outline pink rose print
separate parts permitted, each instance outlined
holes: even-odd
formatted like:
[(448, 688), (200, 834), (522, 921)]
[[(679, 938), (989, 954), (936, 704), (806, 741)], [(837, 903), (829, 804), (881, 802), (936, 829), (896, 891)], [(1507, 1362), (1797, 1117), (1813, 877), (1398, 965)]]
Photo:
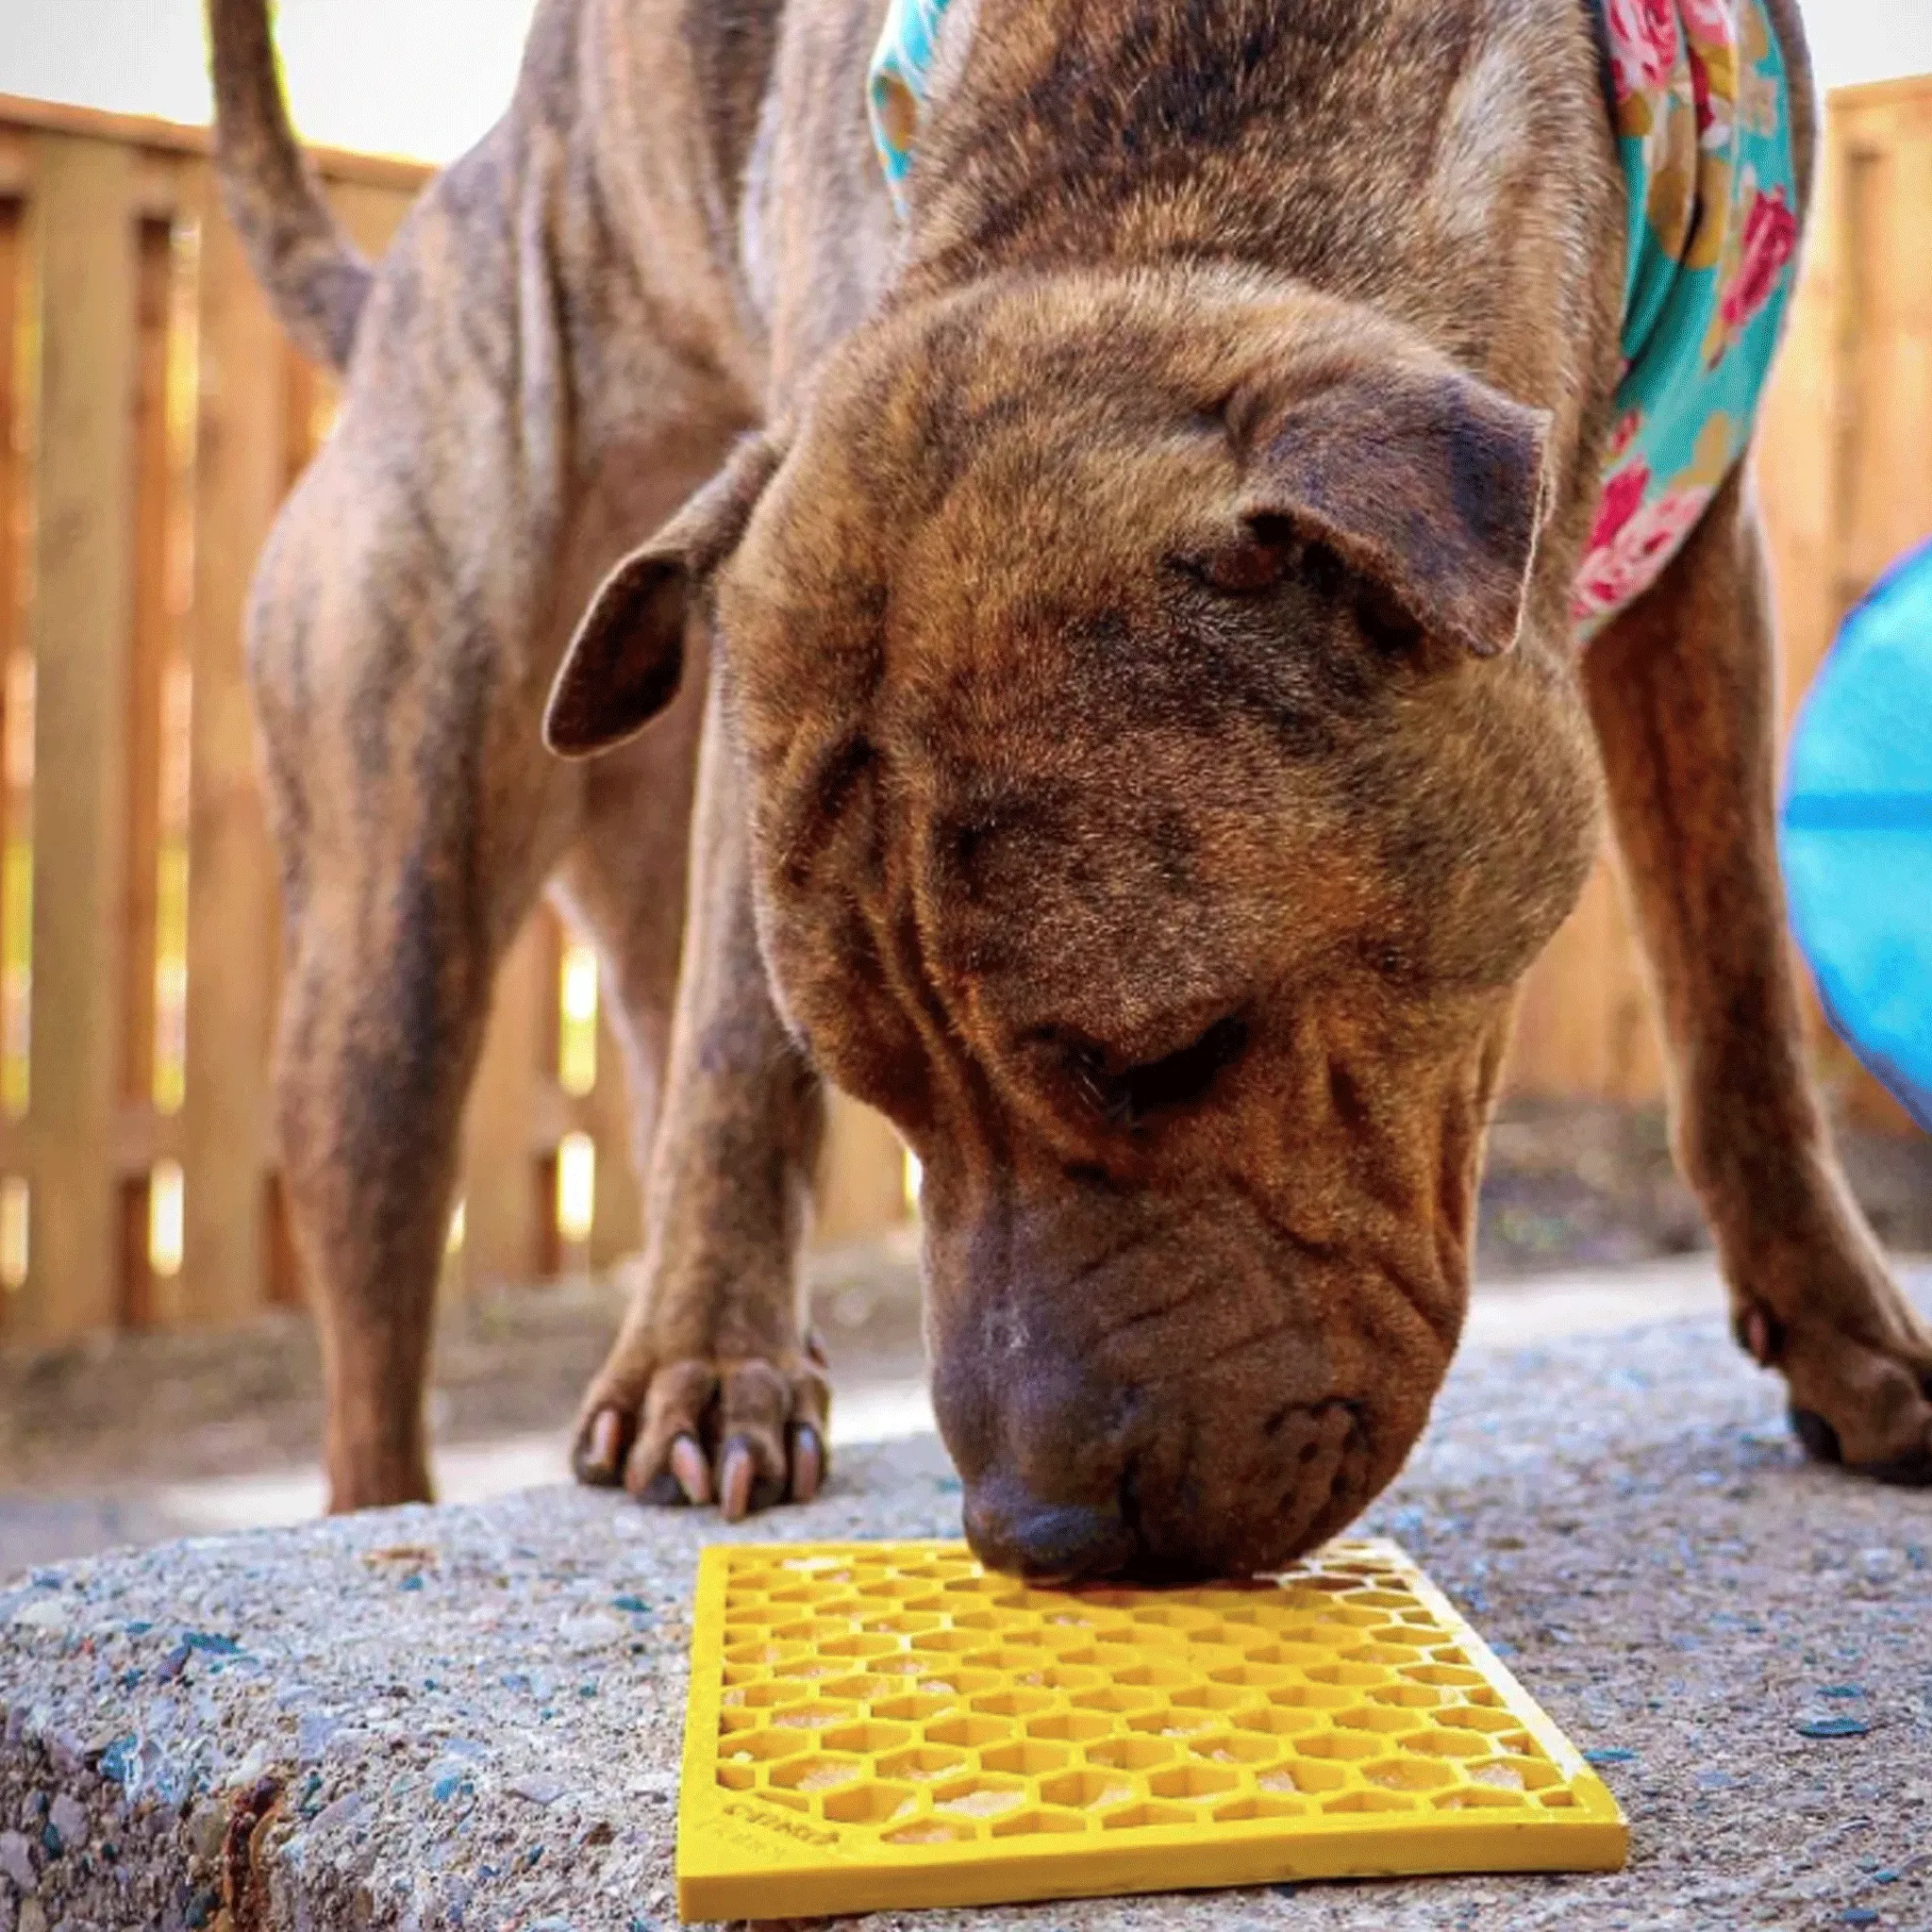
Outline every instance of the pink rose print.
[(1648, 464), (1641, 459), (1607, 478), (1588, 547), (1591, 555), (1607, 547), (1639, 508), (1653, 478)]
[(1794, 252), (1798, 235), (1797, 218), (1780, 187), (1769, 192), (1757, 192), (1746, 217), (1738, 270), (1723, 296), (1720, 313), (1724, 329), (1733, 336), (1769, 301), (1779, 276)]
[(1620, 608), (1649, 588), (1701, 517), (1714, 491), (1705, 486), (1671, 490), (1646, 507), (1641, 503), (1641, 490), (1649, 482), (1649, 471), (1640, 463), (1611, 478), (1573, 597), (1573, 616), (1581, 623)]
[(1699, 43), (1707, 46), (1730, 46), (1737, 42), (1739, 36), (1737, 0), (1680, 0), (1682, 14), (1690, 37)]
[(1616, 92), (1620, 102), (1660, 88), (1671, 74), (1679, 53), (1675, 0), (1607, 0), (1607, 27)]

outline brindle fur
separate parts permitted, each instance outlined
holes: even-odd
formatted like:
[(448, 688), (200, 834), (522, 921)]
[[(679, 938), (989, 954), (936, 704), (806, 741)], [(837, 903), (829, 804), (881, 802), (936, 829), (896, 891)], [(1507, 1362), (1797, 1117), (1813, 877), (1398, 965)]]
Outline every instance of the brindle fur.
[[(1256, 1570), (1341, 1527), (1390, 1478), (1420, 1430), (1461, 1326), (1477, 1166), (1515, 984), (1577, 895), (1607, 795), (1661, 995), (1684, 1163), (1714, 1226), (1742, 1340), (1787, 1374), (1811, 1446), (1895, 1480), (1932, 1479), (1932, 1349), (1846, 1196), (1802, 1060), (1772, 836), (1772, 642), (1749, 492), (1734, 479), (1666, 579), (1576, 662), (1566, 616), (1617, 380), (1623, 200), (1589, 8), (1555, 0), (954, 0), (901, 235), (870, 146), (861, 85), (880, 0), (544, 0), (510, 114), (435, 186), (368, 284), (328, 247), (270, 93), (260, 0), (212, 0), (230, 196), (283, 312), (325, 344), (358, 312), (343, 425), (292, 500), (262, 569), (254, 653), (285, 863), (291, 970), (277, 1068), (284, 1161), (329, 1347), (331, 1498), (339, 1508), (426, 1494), (420, 1403), (426, 1324), (462, 1105), (496, 959), (548, 878), (598, 933), (629, 1043), (650, 1214), (644, 1287), (579, 1420), (579, 1475), (727, 1511), (817, 1487), (825, 1391), (796, 1290), (821, 1070), (888, 1111), (922, 1155), (936, 1402), (983, 1554), (1035, 1574)], [(604, 571), (721, 464), (724, 474), (607, 580), (567, 660), (568, 629)], [(1815, 133), (1796, 12), (1773, 1), (1798, 90), (1807, 179)]]

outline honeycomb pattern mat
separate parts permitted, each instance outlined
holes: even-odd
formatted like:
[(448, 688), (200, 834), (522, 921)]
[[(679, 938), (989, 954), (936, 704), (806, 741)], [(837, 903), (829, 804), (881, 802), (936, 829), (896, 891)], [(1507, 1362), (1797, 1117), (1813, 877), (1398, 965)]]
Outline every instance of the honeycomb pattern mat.
[(686, 1919), (777, 1918), (1394, 1873), (1613, 1869), (1624, 1861), (1627, 1828), (1607, 1789), (1447, 1601), (1392, 1542), (1338, 1541), (1272, 1583), (1172, 1591), (1035, 1589), (984, 1571), (960, 1542), (711, 1546), (700, 1557), (677, 1847), (680, 1912)]

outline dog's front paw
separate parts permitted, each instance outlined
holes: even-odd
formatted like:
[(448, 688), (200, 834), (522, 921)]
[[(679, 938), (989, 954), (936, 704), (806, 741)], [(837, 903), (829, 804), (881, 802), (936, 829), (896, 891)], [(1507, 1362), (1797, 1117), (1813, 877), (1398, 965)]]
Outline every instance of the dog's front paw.
[(800, 1347), (755, 1355), (660, 1359), (649, 1347), (622, 1337), (583, 1406), (572, 1455), (573, 1473), (586, 1485), (622, 1486), (647, 1504), (705, 1506), (715, 1502), (727, 1522), (784, 1501), (808, 1502), (818, 1493), (826, 1471), (828, 1392), (824, 1356), (815, 1337), (808, 1334)]
[(1782, 1269), (1737, 1307), (1736, 1330), (1739, 1341), (1761, 1365), (1780, 1369), (1789, 1386), (1792, 1427), (1809, 1455), (1883, 1482), (1916, 1487), (1932, 1486), (1932, 1334), (1875, 1256), (1855, 1251), (1813, 1261), (1801, 1281)]

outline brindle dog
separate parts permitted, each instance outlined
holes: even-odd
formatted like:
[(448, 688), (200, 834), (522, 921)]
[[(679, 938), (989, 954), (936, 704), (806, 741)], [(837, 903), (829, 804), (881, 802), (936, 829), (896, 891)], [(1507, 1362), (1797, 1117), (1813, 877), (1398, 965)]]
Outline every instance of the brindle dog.
[[(1678, 1150), (1714, 1228), (1742, 1345), (1784, 1373), (1806, 1445), (1891, 1482), (1932, 1480), (1932, 1349), (1847, 1194), (1806, 1071), (1773, 841), (1773, 651), (1758, 523), (1736, 475), (1659, 585), (1578, 658), (1567, 612), (1618, 379), (1624, 207), (1591, 7), (1554, 0), (957, 0), (947, 16), (902, 232), (872, 151), (862, 89), (879, 0), (543, 0), (509, 115), (433, 186), (379, 268), (356, 262), (327, 222), (287, 132), (260, 0), (211, 0), (225, 184), (264, 279), (297, 336), (350, 371), (342, 424), (292, 498), (262, 566), (252, 637), (287, 887), (289, 983), (277, 1066), (282, 1158), (328, 1347), (328, 1470), (337, 1508), (426, 1495), (421, 1397), (432, 1286), (493, 966), (547, 880), (597, 934), (625, 1030), (649, 1184), (646, 1283), (579, 1422), (579, 1476), (740, 1513), (821, 1482), (825, 1388), (796, 1284), (822, 1073), (886, 1111), (921, 1156), (936, 1405), (983, 1557), (1039, 1576), (1241, 1573), (1274, 1565), (1341, 1527), (1393, 1475), (1422, 1426), (1462, 1324), (1480, 1148), (1517, 983), (1578, 894), (1608, 799), (1674, 1065)], [(1775, 0), (1807, 186), (1816, 130), (1803, 38), (1790, 0)]]

